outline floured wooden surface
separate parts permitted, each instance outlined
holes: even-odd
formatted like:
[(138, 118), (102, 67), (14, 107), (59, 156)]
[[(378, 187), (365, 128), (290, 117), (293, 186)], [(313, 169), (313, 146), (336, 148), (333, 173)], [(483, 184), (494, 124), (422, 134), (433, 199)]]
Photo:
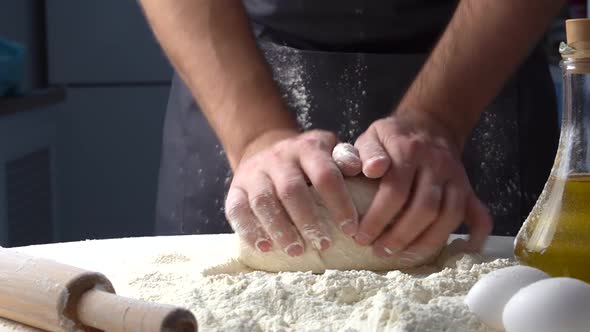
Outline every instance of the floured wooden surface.
[[(244, 292), (258, 284), (258, 280), (267, 280), (270, 284), (260, 289), (285, 292), (280, 283), (286, 280), (290, 282), (323, 283), (323, 279), (335, 277), (334, 273), (316, 276), (304, 273), (282, 274), (271, 274), (260, 272), (249, 274), (240, 282), (241, 277), (203, 277), (205, 271), (207, 275), (241, 271), (249, 271), (231, 259), (237, 256), (238, 242), (234, 234), (157, 237), (88, 241), (18, 248), (12, 249), (29, 254), (48, 258), (105, 274), (113, 284), (118, 294), (135, 298), (184, 306), (192, 310), (200, 321), (202, 327), (210, 327), (204, 330), (216, 330), (215, 325), (222, 317), (220, 311), (224, 306), (229, 306), (236, 298), (220, 291), (218, 283), (232, 283), (234, 290), (241, 294), (241, 287), (245, 287)], [(492, 238), (485, 251), (496, 256), (512, 256), (512, 238)], [(290, 315), (288, 308), (286, 312), (278, 313), (276, 320), (270, 313), (256, 321), (267, 329), (279, 328)], [(234, 321), (226, 321), (227, 324), (234, 323), (233, 327), (247, 329), (240, 319), (248, 320), (252, 317), (241, 317), (248, 313), (227, 308), (234, 317)], [(35, 331), (13, 325), (0, 324), (1, 331)], [(344, 280), (356, 280), (359, 276), (343, 272), (341, 276)], [(379, 275), (364, 271), (365, 274), (377, 282), (381, 282)], [(325, 305), (334, 305), (337, 310), (341, 304), (333, 302), (331, 298), (325, 298)], [(413, 277), (393, 273), (392, 277), (402, 280)], [(302, 299), (310, 294), (284, 293)], [(376, 301), (374, 298), (350, 298), (360, 301)], [(351, 290), (359, 296), (364, 295), (363, 289)], [(287, 326), (283, 330), (295, 329)], [(293, 291), (298, 292), (300, 287), (296, 287)], [(347, 317), (346, 313), (342, 311), (343, 317)], [(313, 308), (317, 312), (321, 307)], [(335, 323), (334, 328), (341, 326)], [(472, 277), (470, 282), (476, 280)]]

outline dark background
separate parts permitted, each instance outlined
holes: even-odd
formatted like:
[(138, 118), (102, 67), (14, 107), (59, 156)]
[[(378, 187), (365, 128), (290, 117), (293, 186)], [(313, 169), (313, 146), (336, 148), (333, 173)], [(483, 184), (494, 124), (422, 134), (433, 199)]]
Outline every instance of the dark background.
[[(153, 235), (153, 230), (162, 127), (172, 70), (152, 35), (136, 1), (128, 0), (0, 0), (0, 37), (19, 43), (27, 48), (21, 96), (0, 98), (0, 245), (9, 246), (99, 238)], [(563, 18), (586, 16), (586, 1), (571, 1), (549, 31), (544, 42), (552, 61), (552, 69), (559, 91), (559, 72), (555, 66), (558, 60), (557, 45), (563, 38)]]

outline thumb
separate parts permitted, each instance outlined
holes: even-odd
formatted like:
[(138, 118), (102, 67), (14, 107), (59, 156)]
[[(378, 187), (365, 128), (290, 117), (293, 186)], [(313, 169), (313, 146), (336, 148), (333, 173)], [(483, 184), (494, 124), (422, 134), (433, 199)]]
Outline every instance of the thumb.
[(358, 151), (352, 144), (348, 143), (338, 143), (334, 148), (332, 152), (332, 157), (334, 161), (340, 170), (344, 175), (349, 177), (358, 175), (362, 170), (362, 163)]

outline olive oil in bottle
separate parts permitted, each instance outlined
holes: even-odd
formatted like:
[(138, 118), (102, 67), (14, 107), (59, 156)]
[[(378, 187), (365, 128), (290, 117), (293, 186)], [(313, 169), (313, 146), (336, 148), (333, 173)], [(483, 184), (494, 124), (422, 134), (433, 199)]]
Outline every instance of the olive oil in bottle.
[(519, 261), (525, 264), (537, 267), (554, 276), (570, 276), (590, 282), (590, 174), (575, 174), (565, 178), (550, 177), (546, 186), (546, 191), (540, 198), (519, 235), (515, 248), (515, 254)]

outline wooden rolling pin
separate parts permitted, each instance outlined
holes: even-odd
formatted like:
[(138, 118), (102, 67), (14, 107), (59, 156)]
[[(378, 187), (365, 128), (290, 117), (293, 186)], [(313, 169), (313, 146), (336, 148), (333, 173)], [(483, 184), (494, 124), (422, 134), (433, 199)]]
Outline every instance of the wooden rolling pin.
[(5, 318), (34, 327), (49, 331), (107, 331), (111, 332), (126, 331), (177, 331), (188, 332), (197, 330), (197, 321), (190, 311), (173, 306), (150, 303), (138, 300), (117, 296), (110, 281), (102, 274), (88, 271), (46, 259), (33, 257), (5, 249), (0, 249), (0, 317)]

